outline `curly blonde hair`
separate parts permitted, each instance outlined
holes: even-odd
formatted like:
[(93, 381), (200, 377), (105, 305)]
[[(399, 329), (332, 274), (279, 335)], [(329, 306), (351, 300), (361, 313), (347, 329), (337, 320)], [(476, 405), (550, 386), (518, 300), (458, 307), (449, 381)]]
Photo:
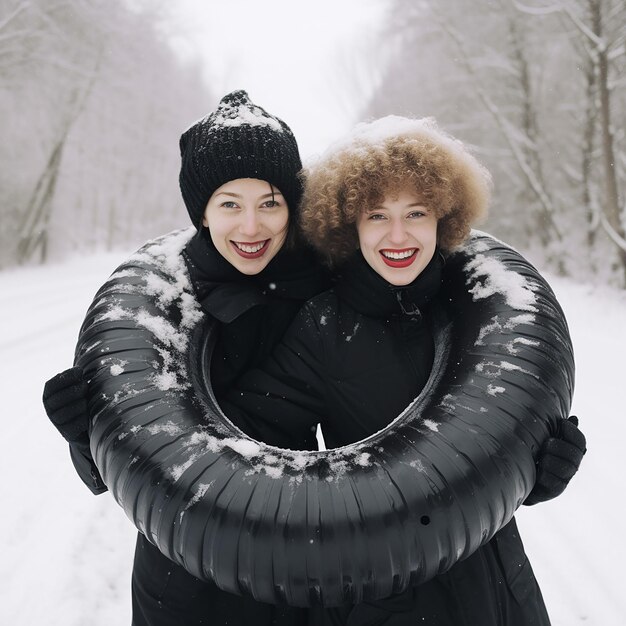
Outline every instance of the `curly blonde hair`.
[(377, 206), (388, 196), (408, 188), (415, 191), (423, 204), (434, 212), (438, 220), (438, 246), (447, 252), (461, 243), (468, 235), (472, 226), (486, 215), (490, 197), (491, 178), (487, 170), (473, 157), (462, 143), (439, 129), (433, 118), (415, 119), (390, 116), (359, 125), (348, 139), (330, 149), (319, 160), (304, 171), (304, 192), (300, 214), (300, 224), (305, 236), (332, 267), (344, 260), (359, 246), (356, 222), (360, 213)]

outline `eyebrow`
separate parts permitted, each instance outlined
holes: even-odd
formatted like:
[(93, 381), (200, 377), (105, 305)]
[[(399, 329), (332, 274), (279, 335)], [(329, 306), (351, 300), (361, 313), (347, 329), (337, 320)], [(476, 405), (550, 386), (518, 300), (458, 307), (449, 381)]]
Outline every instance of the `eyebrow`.
[[(236, 198), (242, 198), (244, 197), (240, 194), (235, 193), (233, 192), (229, 192), (224, 191), (217, 193), (216, 196), (223, 195)], [(260, 198), (264, 198), (271, 197), (278, 195), (282, 195), (283, 194), (278, 191), (274, 191), (276, 192), (272, 192), (265, 194), (261, 195)]]
[[(430, 208), (425, 204), (421, 202), (416, 202), (407, 205), (403, 208), (408, 208), (421, 207), (426, 209)], [(378, 207), (364, 210), (366, 213), (370, 213), (382, 210), (390, 210), (382, 204), (381, 203)]]

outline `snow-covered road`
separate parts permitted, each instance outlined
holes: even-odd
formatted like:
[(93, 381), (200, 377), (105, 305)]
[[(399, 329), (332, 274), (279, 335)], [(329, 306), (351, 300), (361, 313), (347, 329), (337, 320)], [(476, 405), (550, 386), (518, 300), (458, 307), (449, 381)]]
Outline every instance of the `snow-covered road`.
[[(15, 626), (122, 626), (130, 624), (130, 577), (135, 536), (132, 525), (109, 495), (93, 497), (74, 474), (65, 444), (45, 417), (40, 399), (44, 380), (72, 363), (73, 348), (82, 317), (97, 288), (126, 255), (118, 253), (76, 260), (55, 266), (0, 272), (0, 378), (3, 398), (7, 400), (0, 443), (1, 506), (0, 523), (0, 623)], [(554, 626), (620, 626), (626, 623), (626, 597), (621, 580), (621, 568), (626, 559), (623, 486), (619, 469), (626, 437), (622, 392), (625, 387), (623, 356), (626, 351), (626, 292), (577, 284), (561, 279), (549, 278), (570, 322), (576, 355), (577, 381), (573, 411), (578, 414), (590, 448), (580, 471), (566, 493), (557, 500), (521, 510), (517, 517), (531, 563), (540, 582)]]

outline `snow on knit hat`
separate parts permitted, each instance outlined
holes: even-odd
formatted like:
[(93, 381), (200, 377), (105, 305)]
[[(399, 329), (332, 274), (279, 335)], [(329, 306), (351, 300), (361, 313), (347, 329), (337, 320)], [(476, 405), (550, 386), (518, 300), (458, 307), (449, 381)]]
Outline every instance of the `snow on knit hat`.
[(300, 200), (302, 189), (298, 173), (303, 168), (294, 134), (284, 122), (253, 103), (245, 90), (237, 90), (222, 97), (217, 109), (188, 128), (180, 137), (181, 165), (179, 180), (182, 196), (194, 226), (199, 227), (207, 204), (214, 191), (227, 182), (241, 178), (254, 178), (269, 182), (281, 192), (292, 212), (296, 210)]

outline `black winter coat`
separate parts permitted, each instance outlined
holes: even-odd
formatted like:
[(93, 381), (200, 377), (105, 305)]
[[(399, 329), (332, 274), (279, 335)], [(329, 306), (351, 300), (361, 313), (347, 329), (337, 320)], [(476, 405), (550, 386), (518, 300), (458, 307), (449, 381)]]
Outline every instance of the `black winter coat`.
[[(197, 296), (206, 314), (221, 322), (211, 368), (212, 383), (218, 400), (241, 372), (262, 362), (280, 339), (304, 301), (328, 287), (328, 275), (318, 264), (311, 250), (301, 246), (295, 251), (282, 250), (259, 275), (245, 277), (221, 257), (211, 243), (207, 232), (203, 230), (186, 245), (183, 255)], [(198, 580), (181, 567), (170, 561), (139, 532), (137, 541), (132, 577), (133, 626), (249, 626), (303, 626), (307, 618), (305, 610), (260, 603), (247, 596), (236, 596), (220, 590), (215, 585)], [(248, 434), (257, 439), (270, 439), (279, 446), (313, 449), (317, 446), (314, 430), (296, 441), (286, 438), (276, 439), (258, 422), (247, 429)], [(245, 430), (247, 424), (237, 424)]]
[(222, 408), (248, 431), (261, 422), (278, 431), (286, 430), (300, 442), (319, 421), (327, 448), (335, 448), (361, 439), (381, 429), (407, 406), (425, 384), (432, 366), (434, 351), (432, 335), (424, 318), (429, 315), (428, 303), (439, 290), (440, 267), (432, 263), (411, 287), (404, 289), (390, 289), (364, 261), (352, 263), (345, 271), (334, 288), (310, 300), (302, 309), (272, 356), (264, 365), (243, 375), (228, 394)]
[(183, 255), (196, 296), (207, 315), (220, 323), (217, 341), (211, 363), (211, 382), (217, 398), (244, 372), (257, 366), (269, 357), (305, 301), (328, 288), (330, 284), (329, 273), (320, 266), (316, 254), (301, 242), (295, 250), (282, 250), (259, 275), (244, 276), (229, 263), (215, 250), (207, 230), (203, 229), (184, 249)]
[[(222, 403), (223, 409), (248, 431), (254, 422), (276, 431), (278, 439), (291, 431), (292, 438), (304, 442), (310, 429), (319, 421), (328, 448), (354, 443), (378, 431), (404, 410), (420, 392), (432, 366), (434, 351), (432, 332), (433, 316), (445, 316), (440, 291), (442, 258), (438, 255), (411, 285), (401, 288), (391, 286), (372, 270), (359, 253), (348, 265), (333, 289), (309, 301), (303, 308), (270, 359), (261, 368), (245, 373)], [(385, 625), (426, 624), (442, 626), (547, 626), (549, 622), (541, 594), (513, 521), (474, 554), (431, 581), (379, 602), (310, 612), (310, 624)]]

